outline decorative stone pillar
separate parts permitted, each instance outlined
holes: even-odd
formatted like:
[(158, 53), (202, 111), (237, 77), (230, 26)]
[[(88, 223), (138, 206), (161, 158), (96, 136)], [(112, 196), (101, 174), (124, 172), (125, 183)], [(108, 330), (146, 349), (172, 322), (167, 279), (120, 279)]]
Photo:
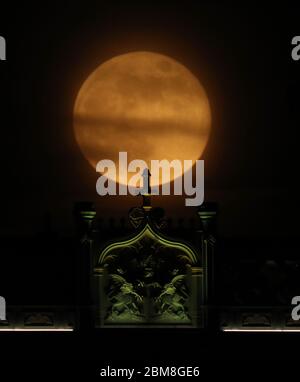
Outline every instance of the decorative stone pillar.
[(94, 290), (93, 279), (93, 270), (94, 266), (93, 259), (93, 247), (92, 224), (96, 216), (96, 212), (92, 203), (88, 202), (75, 203), (74, 210), (74, 214), (77, 225), (77, 231), (78, 239), (80, 242), (80, 250), (78, 256), (78, 261), (77, 265), (78, 271), (78, 280), (77, 301), (80, 318), (80, 327), (88, 327), (92, 325), (92, 321), (93, 313), (91, 308), (93, 303), (92, 296), (92, 291)]
[(97, 267), (94, 271), (94, 294), (93, 292), (94, 312), (95, 321), (94, 323), (96, 328), (103, 327), (104, 325), (105, 316), (106, 308), (106, 297), (104, 293), (105, 287), (105, 271), (103, 267)]
[(190, 312), (189, 312), (192, 322), (192, 327), (205, 327), (206, 319), (205, 320), (206, 314), (206, 310), (204, 305), (205, 301), (204, 291), (203, 274), (203, 267), (196, 267), (194, 266), (190, 268)]
[[(214, 203), (203, 203), (200, 207), (197, 212), (199, 217), (201, 227), (198, 231), (199, 244), (201, 249), (201, 253), (203, 272), (203, 281), (204, 285), (203, 304), (207, 306), (205, 307), (214, 305), (214, 266), (216, 242), (216, 227), (217, 205)], [(210, 319), (208, 309), (206, 309), (208, 319)]]
[(197, 212), (200, 220), (203, 232), (207, 235), (215, 235), (216, 233), (216, 224), (217, 208), (217, 204), (215, 203), (203, 203), (199, 208)]

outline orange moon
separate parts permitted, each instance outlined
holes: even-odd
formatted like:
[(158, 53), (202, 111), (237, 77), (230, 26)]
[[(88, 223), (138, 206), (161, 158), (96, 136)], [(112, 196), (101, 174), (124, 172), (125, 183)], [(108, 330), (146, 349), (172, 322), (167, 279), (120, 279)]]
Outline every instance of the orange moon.
[(118, 168), (119, 151), (128, 152), (128, 163), (135, 159), (143, 159), (149, 167), (152, 159), (160, 160), (165, 159), (171, 161), (175, 159), (196, 161), (201, 155), (208, 141), (211, 125), (211, 112), (208, 98), (204, 89), (197, 78), (182, 64), (167, 56), (150, 52), (134, 52), (114, 57), (100, 65), (86, 80), (81, 87), (77, 96), (74, 108), (74, 130), (76, 139), (84, 156), (95, 169), (98, 162), (103, 159), (113, 160)]

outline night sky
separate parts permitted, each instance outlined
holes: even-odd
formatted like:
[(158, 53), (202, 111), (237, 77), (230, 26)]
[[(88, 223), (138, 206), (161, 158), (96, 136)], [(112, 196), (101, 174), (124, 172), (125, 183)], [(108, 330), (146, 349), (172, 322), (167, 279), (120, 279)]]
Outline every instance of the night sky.
[[(85, 79), (98, 65), (114, 56), (131, 51), (146, 50), (168, 55), (186, 66), (199, 78), (207, 93), (212, 107), (212, 126), (211, 135), (203, 156), (205, 163), (205, 199), (218, 202), (220, 207), (219, 232), (225, 236), (298, 236), (298, 220), (297, 211), (298, 183), (299, 123), (296, 109), (300, 76), (300, 63), (291, 59), (291, 37), (300, 34), (297, 9), (291, 7), (289, 11), (278, 6), (240, 6), (198, 5), (188, 2), (167, 2), (163, 5), (153, 2), (121, 2), (112, 4), (84, 2), (79, 4), (69, 1), (58, 5), (19, 5), (14, 9), (7, 9), (1, 5), (0, 20), (0, 34), (7, 40), (7, 61), (0, 62), (0, 104), (2, 135), (1, 163), (2, 175), (2, 235), (31, 235), (39, 231), (46, 213), (52, 214), (54, 229), (64, 233), (72, 233), (72, 210), (74, 201), (89, 200), (96, 202), (98, 214), (105, 217), (126, 215), (129, 208), (141, 202), (134, 197), (114, 197), (100, 198), (95, 191), (97, 175), (83, 156), (75, 140), (72, 124), (73, 107), (77, 93)], [(192, 217), (196, 209), (184, 207), (184, 197), (165, 197), (154, 199), (154, 204), (164, 207), (169, 217)]]

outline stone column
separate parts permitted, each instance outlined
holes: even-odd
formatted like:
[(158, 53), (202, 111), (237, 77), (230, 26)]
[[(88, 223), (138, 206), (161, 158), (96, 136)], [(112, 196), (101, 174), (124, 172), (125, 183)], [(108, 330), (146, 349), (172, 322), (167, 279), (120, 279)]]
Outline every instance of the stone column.
[(93, 301), (92, 297), (93, 289), (93, 266), (94, 268), (93, 249), (92, 224), (96, 216), (96, 212), (92, 203), (88, 202), (75, 203), (74, 210), (74, 214), (77, 225), (77, 229), (78, 245), (80, 248), (78, 255), (78, 261), (77, 265), (78, 273), (78, 288), (77, 292), (78, 298), (77, 297), (78, 310), (80, 317), (80, 328), (91, 327), (93, 319)]
[(104, 269), (103, 267), (96, 267), (94, 273), (94, 294), (93, 292), (94, 307), (95, 327), (103, 327), (104, 325), (105, 316), (106, 312), (106, 301), (104, 293), (104, 284), (105, 280)]
[(201, 256), (203, 271), (203, 303), (206, 307), (207, 313), (208, 318), (209, 314), (207, 307), (214, 305), (214, 262), (216, 242), (216, 227), (217, 205), (214, 203), (205, 203), (201, 205), (197, 212), (199, 217), (201, 227), (198, 232), (199, 243), (201, 250)]
[(205, 327), (205, 316), (204, 297), (203, 293), (204, 291), (203, 286), (204, 288), (203, 281), (203, 271), (202, 267), (191, 267), (190, 270), (190, 315), (192, 322), (193, 327)]

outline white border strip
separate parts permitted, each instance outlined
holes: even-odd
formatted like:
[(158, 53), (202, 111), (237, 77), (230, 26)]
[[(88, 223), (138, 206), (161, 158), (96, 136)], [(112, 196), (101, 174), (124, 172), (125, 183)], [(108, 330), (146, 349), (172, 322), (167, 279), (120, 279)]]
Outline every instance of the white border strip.
[(10, 332), (14, 331), (23, 332), (71, 332), (75, 330), (72, 328), (0, 328), (0, 332), (4, 331), (8, 331)]
[(300, 328), (298, 329), (249, 329), (231, 328), (222, 328), (222, 331), (225, 332), (300, 332)]

